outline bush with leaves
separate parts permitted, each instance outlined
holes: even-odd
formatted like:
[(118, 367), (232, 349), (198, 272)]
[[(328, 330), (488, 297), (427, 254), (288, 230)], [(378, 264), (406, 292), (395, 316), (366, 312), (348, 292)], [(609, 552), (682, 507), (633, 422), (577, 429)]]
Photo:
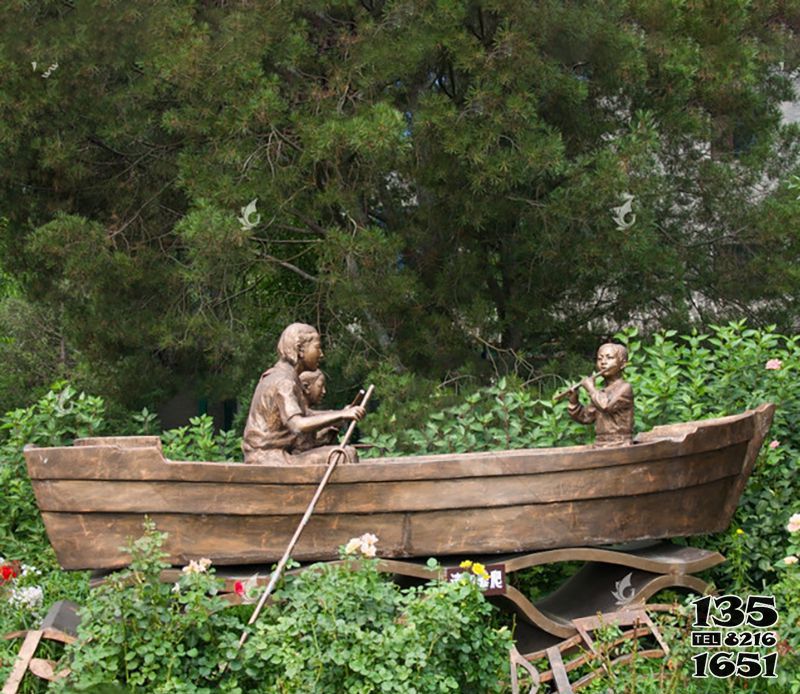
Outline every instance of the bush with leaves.
[(190, 419), (189, 425), (162, 432), (161, 436), (164, 448), (164, 455), (168, 458), (175, 460), (214, 461), (230, 461), (241, 457), (241, 438), (233, 431), (222, 431), (215, 433), (213, 420), (209, 415), (205, 414)]
[(235, 647), (246, 618), (241, 608), (223, 609), (226, 603), (216, 596), (217, 580), (204, 560), (193, 561), (174, 586), (161, 582), (163, 535), (148, 521), (144, 536), (130, 545), (131, 568), (111, 576), (82, 608), (78, 642), (69, 647), (63, 663), (71, 668), (70, 678), (55, 685), (56, 692), (72, 692), (113, 685), (149, 692), (316, 692), (323, 694), (382, 692), (457, 693), (505, 692), (508, 681), (507, 663), (511, 637), (507, 628), (494, 626), (493, 607), (485, 601), (475, 584), (465, 579), (451, 583), (432, 580), (424, 586), (402, 589), (377, 570), (378, 560), (349, 558), (340, 564), (317, 565), (285, 580), (255, 626), (243, 650)]
[(800, 336), (781, 336), (772, 328), (752, 329), (743, 321), (722, 326), (713, 326), (708, 334), (695, 333), (679, 337), (672, 330), (655, 336), (651, 344), (644, 344), (633, 331), (619, 337), (629, 345), (631, 365), (626, 372), (636, 395), (637, 422), (640, 429), (648, 429), (657, 424), (733, 414), (769, 401), (777, 405), (772, 427), (738, 507), (730, 531), (712, 537), (705, 543), (733, 559), (714, 572), (721, 585), (758, 589), (776, 580), (775, 566), (784, 543), (784, 517), (793, 510), (799, 510), (800, 484), (800, 432), (795, 425), (800, 416)]
[(161, 571), (167, 567), (161, 547), (166, 536), (156, 530), (152, 521), (146, 521), (144, 535), (129, 545), (131, 560), (130, 568), (109, 577), (105, 584), (95, 589), (80, 613), (79, 639), (66, 652), (72, 675), (55, 687), (56, 691), (70, 692), (108, 684), (119, 684), (134, 689), (161, 693), (188, 692), (237, 691), (221, 681), (220, 665), (224, 652), (233, 647), (242, 623), (234, 611), (224, 609), (228, 603), (217, 596), (219, 582), (207, 560), (192, 562), (174, 585), (160, 581)]
[(421, 587), (402, 589), (377, 571), (377, 559), (350, 559), (339, 565), (320, 565), (293, 578), (276, 595), (276, 604), (262, 616), (245, 648), (243, 669), (245, 690), (269, 692), (307, 692), (360, 694), (369, 692), (470, 693), (502, 692), (508, 681), (508, 652), (512, 639), (507, 628), (493, 626), (491, 605), (486, 602), (475, 585), (465, 579), (452, 583), (432, 581)]
[(7, 556), (30, 556), (48, 547), (43, 527), (25, 467), (23, 449), (26, 444), (45, 446), (63, 445), (78, 437), (95, 435), (104, 431), (104, 405), (101, 398), (80, 394), (67, 384), (60, 383), (30, 407), (16, 409), (5, 414), (0, 421), (0, 485), (4, 512), (0, 517), (0, 549)]
[(778, 562), (779, 580), (773, 588), (778, 604), (778, 609), (781, 619), (778, 627), (780, 635), (783, 640), (781, 651), (783, 656), (782, 662), (783, 666), (778, 679), (784, 687), (783, 692), (794, 694), (800, 693), (800, 512), (791, 515), (786, 528), (790, 536), (784, 557)]

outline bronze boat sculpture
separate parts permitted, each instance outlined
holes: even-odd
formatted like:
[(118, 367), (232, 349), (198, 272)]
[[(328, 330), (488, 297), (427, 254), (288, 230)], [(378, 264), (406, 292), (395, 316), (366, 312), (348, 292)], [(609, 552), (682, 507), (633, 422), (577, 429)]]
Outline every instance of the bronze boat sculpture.
[[(753, 410), (727, 417), (661, 426), (637, 436), (634, 445), (605, 448), (587, 446), (373, 459), (337, 468), (293, 555), (298, 561), (335, 559), (338, 546), (367, 531), (379, 536), (378, 555), (387, 558), (514, 553), (572, 547), (590, 547), (723, 531), (729, 524), (771, 422), (775, 405), (765, 404)], [(158, 437), (82, 438), (69, 447), (25, 447), (28, 470), (51, 544), (65, 569), (111, 569), (127, 563), (120, 549), (129, 538), (140, 536), (145, 514), (169, 535), (164, 549), (173, 565), (208, 556), (217, 565), (262, 564), (278, 560), (326, 469), (319, 465), (272, 466), (165, 460)]]

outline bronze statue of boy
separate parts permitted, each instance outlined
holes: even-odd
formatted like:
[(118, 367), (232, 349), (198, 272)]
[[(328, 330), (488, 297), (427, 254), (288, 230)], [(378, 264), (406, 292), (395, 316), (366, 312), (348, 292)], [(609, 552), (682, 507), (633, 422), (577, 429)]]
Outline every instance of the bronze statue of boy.
[[(366, 413), (362, 406), (350, 406), (341, 410), (315, 411), (309, 407), (300, 379), (300, 373), (317, 370), (323, 355), (319, 333), (311, 326), (301, 323), (293, 323), (284, 330), (278, 342), (278, 360), (273, 367), (263, 373), (254, 393), (245, 427), (242, 445), (245, 464), (293, 465), (326, 464), (330, 452), (336, 447), (329, 445), (308, 448), (308, 440), (317, 432), (345, 420), (361, 420)], [(348, 447), (345, 451), (349, 462), (355, 462), (357, 457), (354, 449)]]
[[(606, 447), (631, 444), (634, 420), (634, 402), (632, 386), (622, 378), (622, 372), (627, 363), (627, 350), (622, 344), (607, 343), (600, 347), (597, 354), (596, 369), (606, 382), (601, 390), (596, 387), (595, 376), (588, 376), (568, 392), (569, 402), (568, 412), (575, 421), (585, 424), (594, 423), (596, 432), (595, 447)], [(582, 405), (579, 400), (578, 390), (582, 386), (590, 397), (590, 404)]]
[[(321, 413), (316, 408), (325, 396), (327, 391), (326, 386), (326, 375), (319, 369), (302, 372), (299, 377), (308, 408), (314, 408), (314, 412)], [(303, 435), (302, 439), (296, 447), (296, 451), (306, 451), (319, 446), (336, 444), (340, 432), (339, 427), (333, 425)]]

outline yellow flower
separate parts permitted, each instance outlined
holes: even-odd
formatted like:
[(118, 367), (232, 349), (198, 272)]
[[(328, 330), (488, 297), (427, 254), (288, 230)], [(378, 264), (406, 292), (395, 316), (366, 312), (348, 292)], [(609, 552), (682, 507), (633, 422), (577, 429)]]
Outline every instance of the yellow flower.
[(743, 535), (745, 534), (743, 530), (744, 529), (739, 528), (736, 530), (736, 534), (739, 535)]
[(460, 568), (468, 569), (473, 566), (473, 562), (470, 560), (465, 560), (460, 563)]
[(476, 575), (488, 579), (489, 575), (486, 569), (485, 565), (478, 562), (475, 562), (472, 566), (472, 572)]

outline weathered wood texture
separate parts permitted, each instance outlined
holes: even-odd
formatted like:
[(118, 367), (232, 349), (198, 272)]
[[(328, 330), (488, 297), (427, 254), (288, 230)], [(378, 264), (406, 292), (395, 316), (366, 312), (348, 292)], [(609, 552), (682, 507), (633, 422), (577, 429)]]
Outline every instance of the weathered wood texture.
[(2, 694), (16, 694), (29, 667), (29, 665), (42, 638), (43, 634), (42, 630), (33, 630), (27, 632), (25, 639), (16, 658), (12, 669), (2, 689)]
[[(658, 428), (641, 437), (641, 444), (613, 449), (577, 447), (386, 459), (337, 468), (293, 556), (299, 560), (336, 558), (338, 546), (367, 531), (378, 534), (381, 557), (401, 557), (510, 552), (682, 536), (725, 529), (771, 421), (773, 405), (765, 405), (754, 411), (726, 418)], [(217, 564), (265, 563), (279, 558), (325, 469), (321, 466), (265, 467), (226, 463), (165, 462), (157, 437), (82, 440), (72, 448), (26, 448), (27, 465), (50, 539), (64, 568), (111, 568), (124, 565), (128, 559), (117, 551), (127, 538), (139, 536), (145, 513), (169, 536), (165, 549), (174, 564), (209, 555)]]

